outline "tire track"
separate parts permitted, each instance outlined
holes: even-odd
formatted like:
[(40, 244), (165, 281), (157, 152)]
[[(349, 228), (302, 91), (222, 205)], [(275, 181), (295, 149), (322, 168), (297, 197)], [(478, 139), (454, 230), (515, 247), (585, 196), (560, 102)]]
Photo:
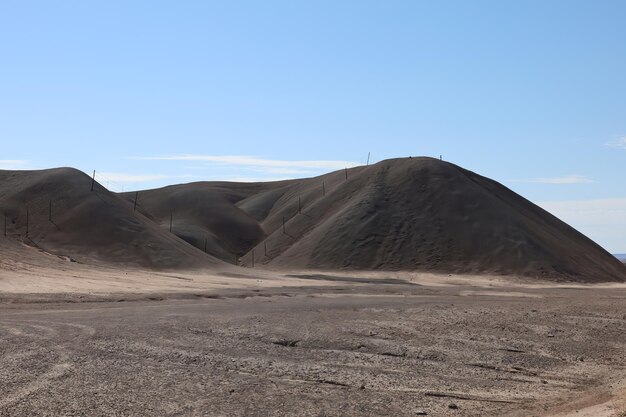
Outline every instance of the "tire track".
[(29, 383), (13, 392), (3, 396), (0, 400), (0, 410), (33, 394), (45, 389), (51, 385), (53, 381), (65, 375), (71, 369), (72, 365), (68, 360), (67, 356), (62, 356), (60, 362), (52, 366), (49, 371), (36, 377), (35, 380)]

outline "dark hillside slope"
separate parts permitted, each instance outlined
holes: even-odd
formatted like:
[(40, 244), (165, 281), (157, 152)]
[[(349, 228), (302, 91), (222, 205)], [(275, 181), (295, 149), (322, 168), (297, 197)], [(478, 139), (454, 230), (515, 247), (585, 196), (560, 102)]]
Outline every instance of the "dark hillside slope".
[[(132, 207), (125, 201), (96, 183), (91, 192), (91, 178), (76, 169), (61, 168), (37, 171), (0, 171), (0, 211), (6, 213), (8, 238), (16, 238), (28, 244), (58, 255), (68, 256), (80, 261), (92, 261), (161, 269), (213, 267), (223, 265), (222, 262), (195, 249), (138, 213), (133, 213)], [(52, 202), (52, 218), (50, 219), (50, 202)]]
[(198, 182), (187, 184), (170, 186), (162, 188), (142, 191), (138, 193), (126, 193), (121, 195), (132, 205), (136, 196), (138, 210), (168, 231), (171, 223), (172, 233), (199, 249), (204, 250), (208, 253), (232, 264), (235, 258), (243, 255), (266, 237), (265, 232), (253, 213), (248, 213), (238, 207), (236, 203), (252, 195), (261, 194), (266, 190), (275, 186), (280, 187), (280, 183), (254, 184), (219, 182)]
[[(346, 181), (343, 171), (294, 183), (261, 221), (269, 237), (255, 248), (255, 263), (282, 268), (416, 270), (469, 273), (498, 273), (587, 282), (608, 281), (623, 281), (626, 276), (625, 266), (588, 238), (542, 209), (498, 183), (452, 164), (429, 158), (406, 158), (383, 161), (374, 165), (351, 170)], [(327, 185), (324, 197), (319, 191), (319, 184), (324, 179)], [(246, 265), (252, 265), (252, 252), (243, 258)], [(297, 212), (297, 197), (301, 198), (301, 213)], [(284, 233), (282, 229), (283, 215), (287, 220)]]
[[(192, 245), (202, 250), (206, 247), (207, 253), (231, 263), (236, 259), (244, 255), (267, 238), (267, 230), (273, 231), (282, 224), (281, 216), (292, 217), (298, 210), (298, 196), (303, 206), (323, 195), (322, 182), (329, 190), (345, 179), (345, 172), (341, 171), (314, 178), (261, 183), (201, 182), (169, 186), (161, 188), (120, 194), (132, 206), (136, 197), (138, 210), (163, 228), (169, 230), (170, 220), (172, 224), (172, 232)], [(362, 168), (354, 168), (353, 172), (357, 172)]]

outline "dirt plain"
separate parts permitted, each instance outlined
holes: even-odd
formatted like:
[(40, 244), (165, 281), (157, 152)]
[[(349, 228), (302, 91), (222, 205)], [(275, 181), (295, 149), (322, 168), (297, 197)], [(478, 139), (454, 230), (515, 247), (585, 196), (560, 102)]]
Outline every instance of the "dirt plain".
[(239, 268), (240, 272), (159, 274), (94, 268), (63, 261), (54, 269), (25, 265), (4, 265), (0, 278), (0, 416), (271, 416), (416, 416), (623, 416), (626, 411), (626, 291), (624, 284), (576, 285), (542, 283), (492, 276), (456, 276), (412, 273), (296, 272), (287, 273)]

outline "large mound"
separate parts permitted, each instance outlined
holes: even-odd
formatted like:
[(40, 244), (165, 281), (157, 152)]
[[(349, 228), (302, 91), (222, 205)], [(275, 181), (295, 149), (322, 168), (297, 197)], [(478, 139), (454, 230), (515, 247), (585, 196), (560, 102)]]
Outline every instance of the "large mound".
[[(378, 164), (349, 171), (346, 179), (343, 171), (294, 184), (262, 221), (268, 237), (254, 249), (254, 262), (279, 267), (333, 269), (339, 268), (407, 270), (413, 269), (465, 273), (495, 273), (592, 282), (603, 281), (625, 281), (626, 267), (598, 245), (555, 217), (498, 183), (449, 163), (429, 158), (408, 158), (383, 161)], [(244, 259), (245, 264), (252, 265), (252, 250)], [(322, 196), (321, 181), (325, 183), (326, 193)], [(302, 210), (298, 213), (298, 196)], [(283, 216), (286, 220), (284, 231), (282, 225)]]
[[(264, 241), (270, 232), (275, 231), (281, 223), (282, 215), (290, 217), (298, 211), (298, 196), (305, 198), (316, 198), (317, 194), (323, 194), (322, 183), (330, 189), (340, 182), (345, 175), (343, 171), (314, 178), (258, 183), (212, 182), (200, 182), (169, 186), (161, 188), (120, 194), (124, 199), (142, 213), (165, 229), (171, 228), (172, 233), (199, 249), (230, 263), (235, 262), (257, 245)], [(353, 168), (356, 172), (362, 168)], [(301, 199), (301, 205), (307, 202)]]
[(173, 233), (193, 246), (232, 264), (267, 236), (253, 213), (248, 213), (237, 206), (238, 202), (252, 195), (260, 194), (277, 183), (257, 184), (219, 182), (198, 182), (189, 184), (170, 186), (158, 189), (121, 194), (133, 207), (136, 201), (138, 210), (163, 228), (169, 230), (170, 226)]
[(139, 213), (133, 213), (133, 207), (95, 182), (92, 192), (92, 180), (82, 172), (68, 168), (39, 171), (0, 171), (0, 212), (4, 213), (6, 220), (7, 239), (16, 239), (54, 254), (73, 258), (79, 261), (112, 263), (152, 268), (195, 268), (219, 265), (220, 261), (188, 245), (183, 241), (159, 227)]
[[(202, 182), (139, 192), (138, 203), (145, 214), (167, 228), (172, 214), (174, 233), (201, 249), (206, 243), (208, 252), (225, 260), (231, 260), (244, 254), (240, 262), (247, 266), (267, 265), (276, 268), (351, 269), (372, 270), (417, 270), (446, 272), (510, 274), (581, 282), (624, 281), (626, 276), (625, 266), (593, 242), (560, 220), (498, 183), (452, 164), (429, 158), (405, 158), (384, 161), (374, 165), (335, 172), (314, 178), (267, 183), (248, 184)], [(132, 202), (135, 195), (130, 193), (124, 196)]]

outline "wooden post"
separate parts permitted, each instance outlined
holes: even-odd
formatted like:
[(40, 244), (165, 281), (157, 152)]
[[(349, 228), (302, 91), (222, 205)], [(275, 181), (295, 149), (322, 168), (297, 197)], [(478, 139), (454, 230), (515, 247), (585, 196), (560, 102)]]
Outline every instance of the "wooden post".
[(133, 211), (135, 212), (136, 210), (138, 197), (138, 193), (137, 191), (135, 197), (134, 202), (134, 206)]
[(267, 258), (267, 243), (265, 240), (264, 245), (264, 254)]
[(52, 222), (52, 200), (50, 200), (49, 203), (49, 221)]
[(238, 265), (238, 257), (236, 253), (235, 256), (235, 263), (234, 263), (237, 267)]
[(7, 217), (5, 212), (4, 214), (4, 235), (6, 238), (7, 234)]
[(252, 254), (251, 252), (252, 256), (252, 268), (254, 268), (255, 254), (254, 249), (252, 249)]
[(283, 234), (286, 234), (285, 223), (285, 218), (283, 215), (282, 218)]
[(348, 170), (349, 169), (345, 168), (345, 178), (347, 181), (348, 177)]
[(300, 215), (301, 211), (301, 199), (302, 198), (298, 197), (298, 212)]
[(170, 222), (169, 231), (172, 232), (173, 215), (173, 214), (172, 212), (170, 215)]
[(442, 155), (440, 155), (440, 162), (442, 159)]
[(96, 171), (94, 169), (93, 173), (91, 187), (91, 191), (93, 191), (94, 190), (95, 178)]
[(207, 253), (207, 238), (205, 238), (204, 243), (204, 252)]
[(370, 158), (370, 152), (368, 152), (368, 154), (366, 166), (370, 165), (369, 164)]
[(26, 236), (28, 236), (29, 230), (29, 209), (27, 209), (26, 212)]
[(325, 196), (325, 183), (323, 180), (322, 185), (323, 196)]

